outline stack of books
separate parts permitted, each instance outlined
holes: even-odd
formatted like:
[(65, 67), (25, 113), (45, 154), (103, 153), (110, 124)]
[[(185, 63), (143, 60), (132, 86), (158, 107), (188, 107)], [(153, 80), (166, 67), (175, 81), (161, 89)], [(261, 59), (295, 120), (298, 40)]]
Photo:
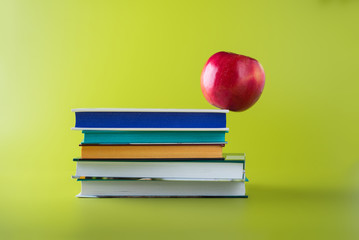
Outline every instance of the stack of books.
[(222, 150), (226, 143), (225, 135), (228, 131), (226, 124), (226, 114), (229, 110), (161, 109), (115, 109), (104, 108), (100, 109), (72, 109), (76, 116), (76, 124), (73, 130), (82, 130), (84, 138), (81, 144), (81, 158), (74, 159), (77, 165), (76, 174), (72, 177), (81, 182), (81, 192), (77, 197), (247, 197), (245, 193), (245, 157), (244, 153), (234, 154), (223, 154)]

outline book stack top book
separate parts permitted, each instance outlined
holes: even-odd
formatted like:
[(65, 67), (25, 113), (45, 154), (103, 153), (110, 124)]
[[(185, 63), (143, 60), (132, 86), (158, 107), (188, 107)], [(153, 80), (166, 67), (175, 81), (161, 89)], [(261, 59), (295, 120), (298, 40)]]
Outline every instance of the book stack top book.
[(177, 109), (133, 109), (111, 108), (100, 108), (96, 109), (74, 109), (71, 111), (75, 112), (76, 118), (76, 124), (73, 130), (117, 130), (124, 131), (128, 130), (133, 131), (187, 131), (229, 131), (226, 127), (226, 114), (229, 110), (213, 110)]

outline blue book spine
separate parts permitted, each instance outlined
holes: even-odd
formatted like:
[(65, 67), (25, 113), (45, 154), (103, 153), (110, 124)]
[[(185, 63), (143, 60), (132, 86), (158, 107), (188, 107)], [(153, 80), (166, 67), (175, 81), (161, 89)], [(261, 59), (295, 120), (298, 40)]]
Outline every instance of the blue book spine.
[(196, 132), (190, 131), (100, 131), (84, 130), (84, 139), (82, 143), (87, 144), (118, 144), (141, 143), (202, 143), (221, 142), (225, 142), (225, 135), (226, 131), (200, 131)]
[(79, 128), (226, 128), (226, 113), (214, 113), (192, 112), (76, 112), (76, 127)]

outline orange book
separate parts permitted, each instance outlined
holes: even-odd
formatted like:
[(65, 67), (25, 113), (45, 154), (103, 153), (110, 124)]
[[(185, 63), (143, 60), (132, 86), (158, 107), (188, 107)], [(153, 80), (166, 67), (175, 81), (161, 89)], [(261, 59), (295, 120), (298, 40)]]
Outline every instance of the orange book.
[(190, 159), (197, 158), (223, 158), (222, 151), (223, 144), (193, 145), (180, 145), (80, 145), (82, 149), (81, 150), (82, 158), (89, 159), (157, 159), (180, 158), (186, 158)]

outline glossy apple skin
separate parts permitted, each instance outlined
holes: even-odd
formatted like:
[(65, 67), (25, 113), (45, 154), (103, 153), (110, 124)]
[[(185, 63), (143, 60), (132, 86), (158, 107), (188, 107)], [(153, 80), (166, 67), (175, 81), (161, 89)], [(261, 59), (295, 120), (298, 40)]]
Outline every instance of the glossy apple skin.
[(228, 52), (218, 52), (210, 57), (203, 69), (201, 76), (201, 88), (205, 98), (211, 104), (219, 108), (226, 109), (233, 111), (243, 111), (251, 107), (261, 97), (265, 82), (265, 76), (263, 68), (257, 60), (246, 56)]

